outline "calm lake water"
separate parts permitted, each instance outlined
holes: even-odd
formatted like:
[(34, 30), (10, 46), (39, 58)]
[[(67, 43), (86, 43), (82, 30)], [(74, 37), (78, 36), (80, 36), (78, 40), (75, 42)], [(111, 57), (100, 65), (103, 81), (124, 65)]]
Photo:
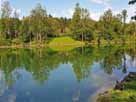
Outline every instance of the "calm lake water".
[(0, 49), (0, 102), (95, 102), (96, 94), (114, 86), (116, 84), (116, 80), (120, 80), (126, 75), (130, 72), (136, 71), (136, 48), (128, 46), (105, 46), (103, 47), (88, 47), (76, 48), (70, 51), (61, 52), (53, 50), (48, 48), (40, 49)]

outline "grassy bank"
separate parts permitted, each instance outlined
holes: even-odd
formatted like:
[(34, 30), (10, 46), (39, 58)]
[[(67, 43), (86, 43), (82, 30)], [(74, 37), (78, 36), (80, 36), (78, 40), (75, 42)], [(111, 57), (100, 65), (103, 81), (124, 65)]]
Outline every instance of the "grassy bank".
[(50, 43), (49, 42), (49, 46), (64, 46), (77, 45), (85, 45), (85, 43), (80, 41), (75, 40), (69, 37), (60, 37), (52, 39)]
[(78, 41), (73, 39), (69, 37), (57, 37), (59, 38), (55, 38), (50, 41), (48, 45), (49, 47), (55, 51), (68, 51), (73, 49), (77, 47), (80, 47), (85, 45), (85, 42)]
[(136, 102), (136, 73), (130, 73), (129, 75), (124, 78), (124, 80), (123, 80), (116, 85), (114, 89), (113, 89), (108, 92), (106, 92), (102, 94), (100, 94), (97, 101), (100, 102)]
[[(70, 37), (57, 37), (53, 38), (49, 40), (40, 42), (41, 41), (34, 41), (27, 43), (23, 43), (18, 39), (11, 41), (1, 41), (0, 44), (0, 48), (29, 48), (33, 47), (31, 48), (35, 47), (33, 48), (49, 47), (54, 49), (55, 50), (62, 49), (60, 50), (75, 48), (73, 47), (78, 47), (82, 46), (87, 45), (95, 46), (99, 44), (98, 43), (97, 40), (93, 40), (89, 42), (85, 41), (84, 42), (73, 39)], [(128, 45), (134, 45), (136, 42), (135, 40), (126, 39), (124, 43), (121, 42), (123, 41), (119, 39), (107, 41), (107, 40), (102, 39), (100, 45), (100, 46), (107, 45), (116, 45), (114, 44), (122, 45), (126, 44), (126, 45), (130, 44)]]
[(0, 48), (42, 48), (46, 47), (44, 48), (48, 47), (55, 51), (69, 51), (75, 48), (80, 47), (85, 45), (85, 42), (78, 41), (73, 39), (69, 37), (57, 37), (55, 38), (54, 38), (45, 42), (31, 41), (33, 42), (27, 43), (22, 43), (20, 42), (16, 43), (18, 42), (14, 43), (16, 42), (9, 44), (2, 44), (1, 43)]

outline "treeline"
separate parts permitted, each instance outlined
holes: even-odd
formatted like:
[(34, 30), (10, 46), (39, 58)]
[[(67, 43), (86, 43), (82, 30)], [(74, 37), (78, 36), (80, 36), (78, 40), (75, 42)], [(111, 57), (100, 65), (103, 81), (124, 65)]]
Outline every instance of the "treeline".
[(51, 38), (65, 36), (69, 36), (73, 38), (78, 40), (92, 42), (96, 42), (100, 44), (103, 41), (108, 41), (109, 43), (113, 41), (113, 40), (118, 42), (119, 41), (124, 42), (128, 39), (133, 38), (130, 40), (135, 40), (136, 28), (136, 23), (135, 21), (131, 21), (128, 23), (126, 23), (127, 17), (127, 10), (123, 10), (120, 14), (114, 15), (110, 9), (104, 12), (103, 16), (102, 14), (99, 21), (94, 21), (94, 20), (90, 18), (90, 14), (88, 10), (89, 9), (83, 8), (82, 9), (78, 3), (76, 4), (74, 13), (72, 18), (66, 18), (60, 17), (62, 18), (54, 17), (47, 13), (46, 9), (39, 4), (37, 4), (35, 8), (32, 9), (29, 16), (24, 17), (21, 19), (19, 19), (19, 15), (17, 11), (18, 10), (12, 10), (12, 8), (9, 2), (5, 0), (2, 4), (1, 8), (0, 29), (0, 44), (3, 45), (13, 44), (32, 43), (36, 42), (41, 43), (48, 42)]

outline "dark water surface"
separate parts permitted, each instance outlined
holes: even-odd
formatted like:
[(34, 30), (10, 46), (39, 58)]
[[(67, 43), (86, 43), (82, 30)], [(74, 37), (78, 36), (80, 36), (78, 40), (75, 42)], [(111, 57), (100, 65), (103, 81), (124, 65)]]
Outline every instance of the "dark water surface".
[(116, 80), (120, 80), (126, 75), (130, 72), (136, 71), (136, 48), (127, 46), (106, 46), (104, 47), (89, 47), (77, 48), (70, 51), (64, 52), (57, 52), (47, 48), (43, 49), (0, 49), (0, 102), (95, 102), (96, 94), (114, 86), (116, 84)]

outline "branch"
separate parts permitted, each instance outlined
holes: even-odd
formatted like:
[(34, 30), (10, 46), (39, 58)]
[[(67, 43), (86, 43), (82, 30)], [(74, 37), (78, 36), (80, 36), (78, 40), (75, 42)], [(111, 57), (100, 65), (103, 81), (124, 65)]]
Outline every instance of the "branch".
[(136, 0), (133, 0), (129, 1), (129, 4), (132, 4), (136, 3)]
[(136, 16), (133, 16), (132, 19), (135, 20), (136, 20)]

